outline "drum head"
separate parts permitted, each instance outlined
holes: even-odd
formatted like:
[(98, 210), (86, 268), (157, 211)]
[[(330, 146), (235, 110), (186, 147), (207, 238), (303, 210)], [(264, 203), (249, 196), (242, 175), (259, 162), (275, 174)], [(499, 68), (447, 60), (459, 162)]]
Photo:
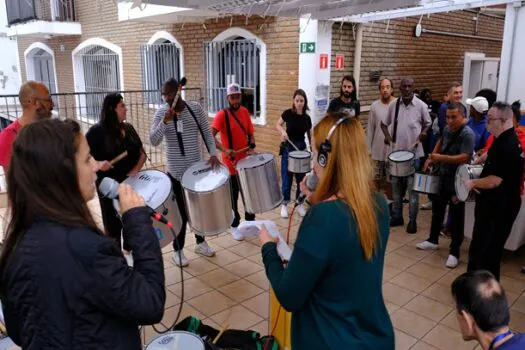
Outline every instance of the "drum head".
[(194, 192), (208, 192), (213, 191), (221, 186), (229, 180), (229, 172), (227, 167), (221, 164), (220, 169), (212, 169), (211, 165), (207, 164), (207, 161), (200, 161), (186, 170), (182, 178), (182, 185), (184, 188)]
[(464, 184), (464, 182), (465, 182), (471, 179), (470, 177), (470, 173), (469, 169), (467, 165), (462, 165), (457, 168), (456, 172), (455, 185), (456, 196), (457, 196), (459, 200), (464, 201), (468, 199), (470, 191), (468, 190)]
[(237, 169), (245, 169), (254, 168), (265, 164), (269, 162), (274, 159), (274, 158), (273, 154), (269, 153), (261, 153), (257, 154), (251, 155), (239, 161), (236, 166)]
[(311, 156), (310, 152), (304, 151), (293, 151), (289, 153), (289, 157), (293, 158), (302, 159), (307, 159), (311, 158)]
[[(131, 186), (138, 194), (142, 196), (149, 207), (155, 209), (159, 207), (168, 199), (171, 192), (171, 182), (168, 176), (163, 172), (156, 170), (145, 170), (139, 172), (136, 176), (129, 177), (121, 183)], [(114, 205), (117, 210), (119, 210), (118, 200), (114, 200)]]
[(171, 350), (175, 349), (186, 350), (204, 350), (205, 348), (203, 341), (199, 337), (192, 333), (181, 331), (173, 331), (165, 334), (156, 338), (148, 345), (147, 344), (146, 350)]
[(415, 156), (413, 152), (407, 151), (395, 151), (391, 153), (390, 154), (388, 157), (391, 161), (398, 162), (402, 162), (412, 160)]

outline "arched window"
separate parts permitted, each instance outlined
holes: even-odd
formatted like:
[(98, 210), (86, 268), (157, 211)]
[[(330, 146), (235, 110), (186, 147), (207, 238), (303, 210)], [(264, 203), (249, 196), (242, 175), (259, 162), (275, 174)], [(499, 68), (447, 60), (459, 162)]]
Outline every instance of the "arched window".
[[(55, 94), (58, 92), (57, 85), (55, 63), (55, 59), (53, 50), (43, 43), (34, 43), (24, 52), (27, 79), (41, 82), (47, 86), (51, 94)], [(54, 100), (56, 104), (58, 101)]]

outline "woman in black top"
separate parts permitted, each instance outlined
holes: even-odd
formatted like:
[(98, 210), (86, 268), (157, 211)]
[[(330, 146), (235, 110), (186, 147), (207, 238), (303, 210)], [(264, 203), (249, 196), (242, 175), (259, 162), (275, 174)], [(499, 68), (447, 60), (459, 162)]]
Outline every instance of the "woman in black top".
[(162, 254), (148, 210), (144, 207), (144, 199), (125, 184), (119, 187), (119, 199), (126, 241), (131, 245), (136, 259), (134, 268), (130, 269), (113, 239), (108, 237), (98, 228), (87, 204), (95, 195), (96, 170), (100, 167), (90, 154), (90, 150), (77, 122), (49, 119), (32, 123), (21, 130), (13, 147), (13, 154), (8, 173), (8, 196), (10, 204), (10, 214), (6, 237), (0, 258), (0, 293), (8, 334), (17, 345), (24, 349), (85, 349), (142, 350), (138, 325), (157, 324), (162, 319), (166, 295)]
[[(281, 210), (281, 217), (286, 218), (288, 214), (287, 206), (290, 202), (292, 182), (295, 175), (297, 187), (296, 192), (296, 200), (300, 194), (299, 184), (304, 178), (305, 174), (294, 174), (288, 171), (288, 158), (289, 152), (295, 151), (294, 147), (287, 141), (291, 141), (299, 150), (306, 150), (305, 133), (311, 144), (311, 131), (312, 125), (311, 120), (307, 112), (309, 108), (306, 94), (303, 89), (299, 89), (294, 92), (293, 99), (293, 107), (283, 112), (276, 125), (277, 130), (280, 132), (282, 141), (280, 149), (281, 161), (281, 172), (282, 182), (283, 204)], [(305, 216), (305, 210), (301, 202), (297, 209), (301, 216)], [(283, 127), (286, 123), (286, 129)]]
[[(104, 99), (99, 123), (90, 128), (86, 136), (92, 154), (95, 160), (102, 161), (101, 168), (97, 173), (97, 188), (103, 178), (108, 177), (115, 179), (119, 183), (123, 181), (129, 176), (137, 175), (147, 159), (139, 136), (131, 124), (125, 122), (127, 111), (122, 95), (118, 93), (109, 93)], [(112, 199), (102, 197), (99, 192), (99, 198), (104, 226), (109, 236), (115, 239), (120, 247), (121, 241), (122, 222), (114, 208)], [(121, 154), (127, 150), (127, 156), (112, 166), (108, 162)], [(130, 252), (130, 247), (124, 242), (124, 249)]]

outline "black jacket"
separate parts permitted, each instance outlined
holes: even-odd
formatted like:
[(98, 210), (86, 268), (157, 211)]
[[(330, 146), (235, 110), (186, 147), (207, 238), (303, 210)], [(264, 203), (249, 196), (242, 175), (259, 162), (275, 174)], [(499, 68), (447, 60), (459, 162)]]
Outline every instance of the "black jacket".
[(162, 319), (165, 301), (165, 281), (161, 251), (148, 211), (144, 208), (134, 208), (123, 215), (123, 232), (127, 241), (133, 248), (134, 268), (129, 268), (120, 250), (112, 239), (85, 228), (70, 228), (48, 221), (36, 221), (25, 234), (12, 256), (8, 267), (2, 279), (2, 289), (5, 296), (2, 301), (8, 334), (16, 344), (27, 350), (65, 349), (70, 350), (80, 349), (84, 350), (95, 349), (127, 350), (142, 349), (138, 325), (155, 324)]

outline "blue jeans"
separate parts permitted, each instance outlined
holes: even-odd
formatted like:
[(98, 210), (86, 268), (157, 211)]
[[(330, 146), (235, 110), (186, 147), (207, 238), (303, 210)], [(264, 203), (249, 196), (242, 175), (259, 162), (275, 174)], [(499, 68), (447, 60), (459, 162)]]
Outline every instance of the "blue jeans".
[[(393, 209), (392, 208), (393, 213), (392, 218), (395, 220), (403, 219), (403, 199), (406, 192), (408, 192), (409, 200), (409, 221), (416, 221), (419, 209), (419, 193), (412, 190), (413, 188), (414, 176), (404, 177), (398, 177), (392, 176), (393, 204), (392, 203)], [(419, 160), (416, 160), (416, 169), (420, 168), (419, 167)]]
[[(291, 145), (287, 144), (282, 151), (281, 160), (281, 172), (282, 184), (283, 204), (286, 205), (290, 203), (291, 197), (291, 191), (293, 179), (295, 177), (297, 187), (296, 190), (296, 201), (300, 194), (300, 188), (299, 184), (304, 178), (306, 174), (293, 173), (288, 171), (288, 158), (289, 152), (294, 151), (291, 149)], [(302, 150), (306, 149), (306, 145), (303, 140), (303, 142), (293, 142), (297, 147)]]

